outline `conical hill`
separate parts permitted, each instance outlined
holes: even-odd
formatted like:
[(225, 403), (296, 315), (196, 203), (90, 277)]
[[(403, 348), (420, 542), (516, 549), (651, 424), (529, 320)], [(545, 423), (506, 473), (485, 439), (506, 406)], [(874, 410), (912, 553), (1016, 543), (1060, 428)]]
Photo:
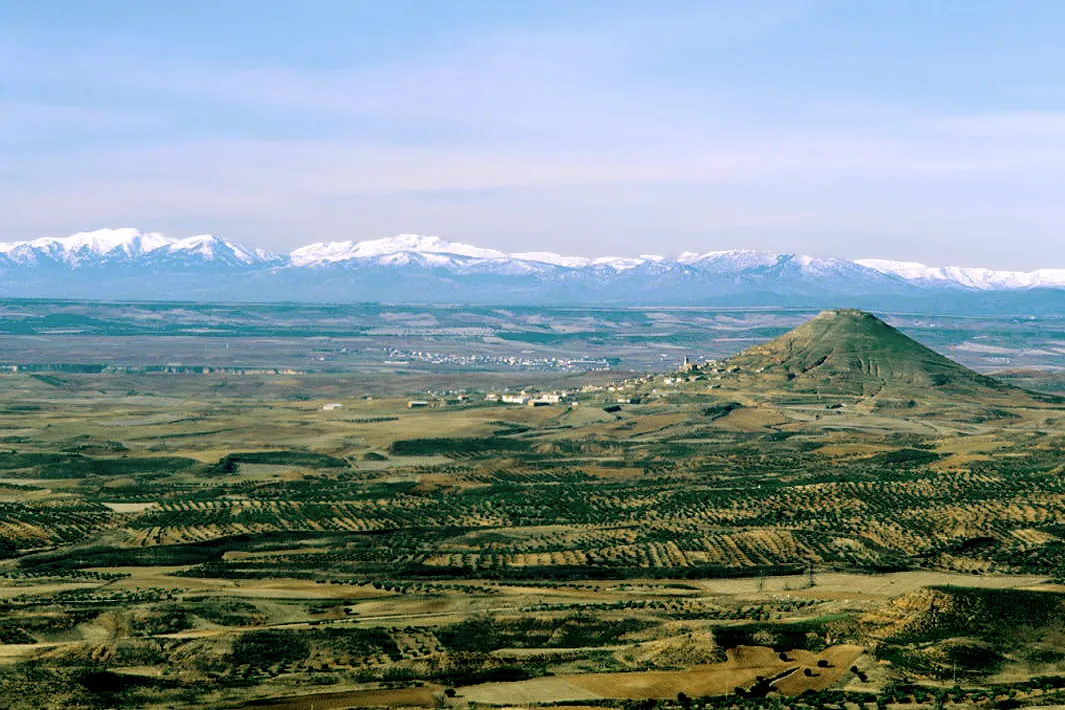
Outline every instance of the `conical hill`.
[(769, 342), (752, 347), (727, 361), (728, 367), (742, 375), (758, 375), (768, 383), (775, 383), (782, 389), (798, 392), (851, 394), (861, 396), (895, 393), (904, 393), (925, 397), (937, 395), (1000, 398), (1029, 393), (973, 371), (935, 352), (905, 335), (872, 314), (852, 309), (840, 309), (823, 312), (791, 331)]

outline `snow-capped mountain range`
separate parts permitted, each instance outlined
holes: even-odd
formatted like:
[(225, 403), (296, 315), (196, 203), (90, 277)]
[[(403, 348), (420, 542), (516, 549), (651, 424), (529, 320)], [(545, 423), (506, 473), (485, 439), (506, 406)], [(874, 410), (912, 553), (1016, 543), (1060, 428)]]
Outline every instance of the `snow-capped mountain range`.
[(587, 258), (543, 252), (508, 253), (432, 237), (408, 234), (366, 241), (316, 242), (282, 255), (252, 248), (208, 234), (176, 239), (126, 228), (97, 230), (63, 237), (0, 244), (0, 296), (114, 299), (374, 301), (433, 301), (514, 304), (668, 304), (735, 303), (758, 304), (830, 302), (847, 296), (852, 299), (903, 298), (1026, 291), (1065, 290), (1065, 268), (1022, 272), (960, 267), (932, 267), (916, 263), (873, 259), (847, 260), (749, 250), (686, 252), (674, 257), (655, 256)]
[(265, 251), (242, 246), (212, 235), (198, 235), (182, 239), (173, 239), (157, 233), (143, 233), (131, 228), (86, 231), (62, 238), (42, 238), (31, 241), (0, 243), (0, 261), (4, 266), (11, 265), (31, 266), (51, 263), (72, 268), (90, 268), (113, 263), (148, 263), (161, 260), (184, 260), (203, 263), (250, 264), (264, 263), (277, 258)]

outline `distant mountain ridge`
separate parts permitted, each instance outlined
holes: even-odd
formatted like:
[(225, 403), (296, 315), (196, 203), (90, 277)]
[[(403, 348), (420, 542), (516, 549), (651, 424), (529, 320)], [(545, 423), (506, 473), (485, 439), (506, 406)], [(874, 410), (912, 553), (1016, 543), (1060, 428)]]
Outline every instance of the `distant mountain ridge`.
[(205, 234), (179, 239), (127, 228), (98, 230), (62, 237), (0, 244), (0, 297), (176, 300), (317, 301), (418, 301), (517, 304), (638, 304), (693, 305), (719, 303), (754, 305), (826, 305), (844, 297), (857, 305), (883, 305), (884, 299), (920, 299), (1014, 292), (1065, 294), (1065, 269), (1014, 272), (954, 267), (930, 267), (914, 263), (869, 259), (857, 261), (750, 250), (686, 252), (674, 257), (655, 256), (586, 258), (543, 252), (510, 253), (411, 233), (367, 241), (315, 242), (281, 255)]

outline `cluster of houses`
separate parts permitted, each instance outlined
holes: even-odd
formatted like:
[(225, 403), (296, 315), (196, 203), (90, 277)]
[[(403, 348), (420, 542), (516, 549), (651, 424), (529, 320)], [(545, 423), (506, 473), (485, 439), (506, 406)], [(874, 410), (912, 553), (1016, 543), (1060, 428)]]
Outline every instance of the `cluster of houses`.
[(499, 402), (507, 404), (515, 404), (525, 406), (546, 406), (575, 401), (574, 396), (565, 391), (557, 392), (530, 393), (523, 390), (518, 393), (490, 393), (485, 396), (485, 400), (491, 402)]
[[(524, 390), (518, 393), (489, 393), (484, 396), (484, 401), (535, 407), (568, 403), (576, 404), (576, 399), (574, 394), (565, 391), (547, 392), (528, 392)], [(441, 398), (408, 400), (407, 407), (413, 409), (466, 404), (472, 401), (471, 395), (465, 393), (461, 393)]]
[[(534, 407), (564, 404), (577, 405), (578, 394), (589, 394), (603, 392), (617, 404), (637, 404), (662, 395), (653, 387), (657, 384), (671, 385), (694, 382), (700, 380), (718, 380), (724, 375), (736, 372), (738, 368), (725, 366), (713, 360), (697, 363), (685, 358), (678, 372), (668, 375), (645, 375), (606, 385), (586, 384), (577, 391), (559, 391), (543, 392), (523, 390), (519, 392), (492, 392), (484, 395), (484, 401), (505, 404)], [(411, 409), (469, 403), (471, 399), (470, 394), (449, 392), (442, 398), (408, 401), (407, 406)], [(715, 389), (721, 385), (711, 384), (710, 388)]]
[(635, 404), (657, 398), (674, 391), (675, 386), (705, 381), (708, 390), (719, 389), (722, 385), (718, 382), (740, 372), (739, 368), (724, 361), (708, 360), (696, 362), (686, 357), (678, 369), (670, 374), (650, 374), (633, 377), (610, 384), (605, 387), (582, 388), (582, 391), (605, 390), (609, 396), (614, 396), (619, 404)]
[(452, 406), (466, 404), (471, 400), (470, 395), (461, 391), (460, 393), (451, 393), (447, 394), (441, 398), (437, 398), (430, 400), (408, 400), (407, 407), (412, 409), (442, 406)]
[[(384, 364), (396, 366), (408, 365), (413, 361), (448, 367), (468, 368), (472, 367), (509, 368), (538, 371), (593, 371), (608, 370), (612, 367), (609, 359), (586, 358), (533, 357), (522, 355), (496, 355), (481, 353), (466, 354), (450, 352), (437, 352), (417, 350), (402, 350), (394, 348), (386, 348)], [(478, 329), (472, 329), (476, 335)]]

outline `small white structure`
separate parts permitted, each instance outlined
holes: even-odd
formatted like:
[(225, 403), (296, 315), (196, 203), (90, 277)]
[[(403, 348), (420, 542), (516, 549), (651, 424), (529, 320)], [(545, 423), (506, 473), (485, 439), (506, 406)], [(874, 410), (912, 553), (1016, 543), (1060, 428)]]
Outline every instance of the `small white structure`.
[(327, 403), (322, 407), (322, 411), (331, 411), (343, 408), (343, 404), (339, 403)]

